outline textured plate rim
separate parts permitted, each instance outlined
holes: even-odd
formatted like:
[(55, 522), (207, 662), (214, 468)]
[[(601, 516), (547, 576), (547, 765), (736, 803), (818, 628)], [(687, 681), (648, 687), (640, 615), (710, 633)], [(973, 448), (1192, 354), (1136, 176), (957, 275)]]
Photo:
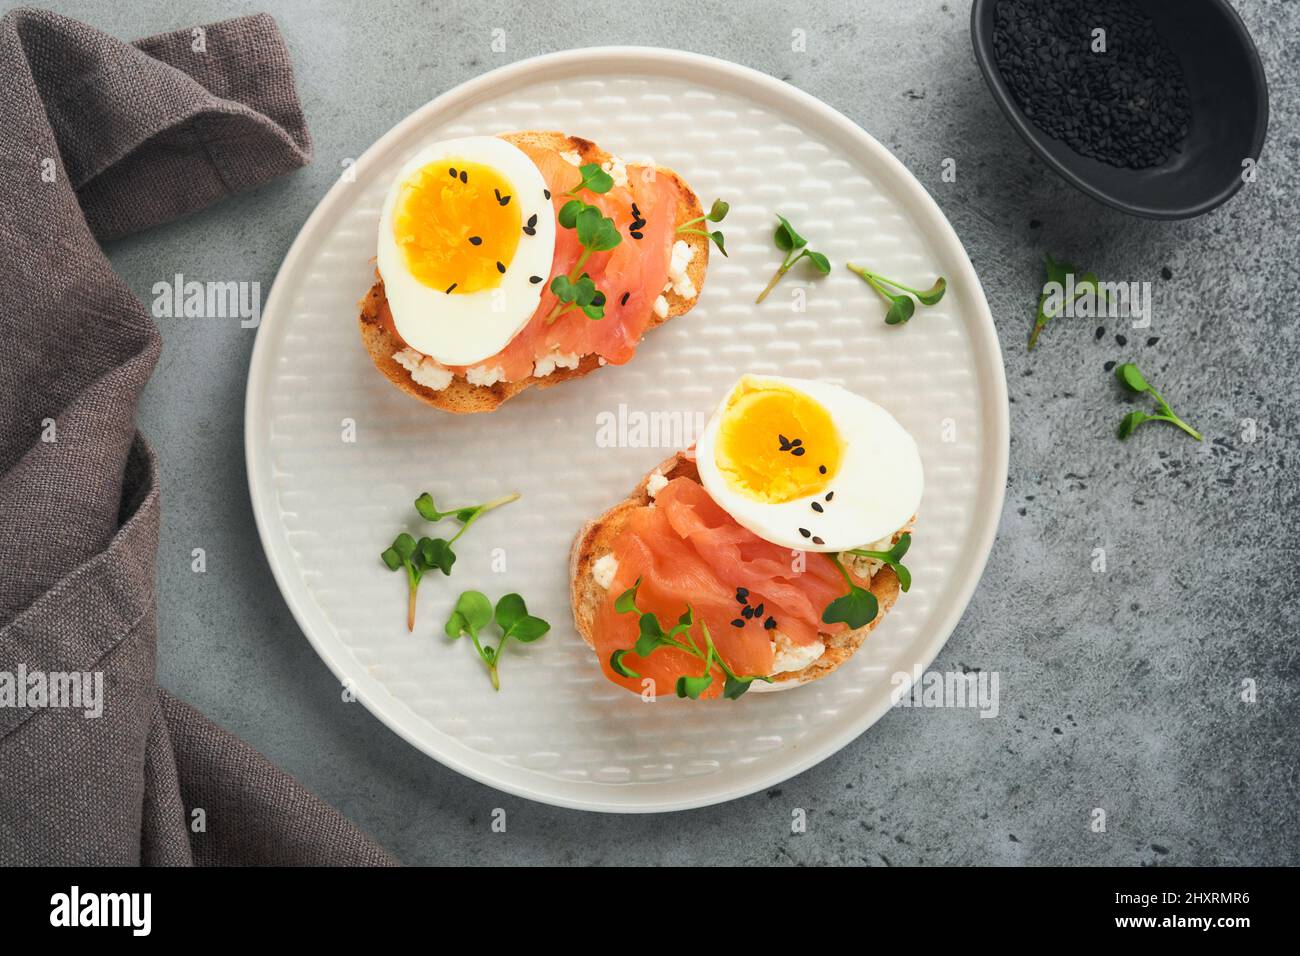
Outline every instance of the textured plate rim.
[[(959, 622), (981, 578), (995, 539), (1004, 498), (1009, 456), (1009, 412), (1005, 374), (997, 332), (981, 284), (957, 234), (927, 190), (893, 154), (853, 121), (812, 95), (754, 69), (706, 55), (655, 47), (605, 46), (550, 53), (504, 65), (450, 89), (405, 117), (371, 145), (356, 162), (360, 167), (418, 126), (436, 123), (439, 114), (464, 106), (504, 85), (604, 72), (684, 77), (703, 74), (735, 90), (748, 89), (808, 117), (807, 126), (829, 128), (890, 171), (897, 199), (911, 212), (938, 253), (957, 264), (959, 272), (949, 284), (963, 283), (986, 335), (971, 334), (977, 378), (988, 389), (984, 444), (993, 462), (975, 498), (992, 506), (979, 509), (971, 537), (975, 558), (954, 585), (948, 612), (922, 643), (918, 638), (908, 662), (923, 672), (931, 665)], [(522, 772), (543, 786), (502, 779), (513, 769), (460, 746), (470, 757), (432, 746), (420, 736), (421, 721), (351, 657), (351, 651), (331, 634), (318, 634), (309, 624), (309, 595), (296, 575), (291, 577), (292, 553), (286, 542), (276, 537), (275, 491), (271, 479), (264, 399), (271, 369), (268, 328), (273, 322), (290, 277), (303, 266), (318, 229), (352, 199), (342, 178), (331, 186), (301, 227), (279, 269), (267, 299), (251, 355), (245, 395), (245, 459), (251, 503), (259, 538), (279, 591), (301, 631), (338, 680), (347, 684), (370, 713), (418, 750), (475, 781), (516, 796), (569, 809), (621, 813), (669, 812), (715, 805), (748, 796), (792, 778), (832, 756), (875, 724), (891, 707), (887, 699), (872, 704), (846, 726), (815, 746), (797, 750), (767, 773), (741, 784), (725, 784), (725, 776), (700, 778), (697, 796), (630, 800), (613, 798), (627, 785), (582, 783), (573, 788), (594, 795), (570, 796), (549, 791), (563, 783)], [(475, 756), (487, 767), (474, 765)]]

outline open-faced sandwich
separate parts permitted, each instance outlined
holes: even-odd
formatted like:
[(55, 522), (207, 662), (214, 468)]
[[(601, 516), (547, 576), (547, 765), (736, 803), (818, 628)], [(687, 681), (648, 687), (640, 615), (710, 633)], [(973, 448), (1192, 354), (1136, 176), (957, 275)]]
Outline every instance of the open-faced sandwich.
[[(361, 302), (360, 330), (373, 362), (398, 388), (438, 408), (458, 413), (491, 411), (530, 386), (546, 387), (631, 358), (646, 330), (691, 309), (702, 289), (711, 241), (722, 239), (699, 226), (706, 218), (693, 191), (672, 170), (624, 163), (587, 140), (554, 132), (519, 132), (445, 140), (422, 149), (398, 172), (383, 204), (378, 232), (377, 281)], [(709, 221), (720, 219), (726, 204), (717, 203)]]
[(847, 660), (911, 581), (902, 564), (924, 484), (916, 442), (886, 410), (838, 386), (807, 380), (746, 375), (732, 388), (703, 431), (694, 452), (679, 453), (648, 475), (626, 500), (585, 526), (576, 538), (571, 555), (571, 595), (577, 630), (595, 651), (606, 677), (630, 690), (697, 698), (738, 696), (748, 689), (783, 689), (826, 676)]

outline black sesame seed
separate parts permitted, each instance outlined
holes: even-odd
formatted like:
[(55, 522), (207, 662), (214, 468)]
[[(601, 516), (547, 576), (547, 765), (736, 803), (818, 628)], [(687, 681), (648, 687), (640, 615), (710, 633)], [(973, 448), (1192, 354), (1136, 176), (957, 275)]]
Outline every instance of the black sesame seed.
[(739, 586), (736, 590), (736, 601), (743, 603), (748, 599), (750, 593), (748, 589)]
[(496, 266), (499, 273), (504, 274), (506, 271), (506, 266), (498, 260)]
[(769, 616), (765, 620), (763, 625), (765, 630), (771, 630), (776, 628), (777, 623), (773, 617)]
[(526, 235), (531, 236), (536, 236), (536, 228), (528, 226), (523, 226), (522, 230)]
[(1160, 274), (1163, 280), (1168, 280), (1172, 279), (1173, 275), (1172, 270), (1168, 266), (1164, 266), (1161, 270)]
[(535, 227), (537, 223), (538, 219), (537, 214), (532, 214), (527, 221), (527, 226), (531, 227)]
[(802, 447), (794, 447), (791, 452), (792, 455), (798, 457), (804, 455), (806, 451), (806, 449)]
[(799, 528), (798, 530), (802, 537), (807, 538), (811, 537), (811, 532), (807, 529), (803, 528)]
[(1157, 336), (1149, 337), (1145, 344), (1148, 346), (1153, 346), (1157, 344), (1160, 339)]
[(629, 234), (631, 237), (637, 240), (641, 240), (643, 238), (643, 234), (637, 231), (631, 231)]
[(1117, 345), (1122, 347), (1127, 345), (1127, 338), (1121, 334), (1117, 334), (1115, 338)]
[(621, 297), (620, 302), (621, 305), (625, 306), (629, 299), (630, 295), (630, 291), (625, 291)]
[(755, 617), (762, 617), (764, 612), (764, 604), (760, 602), (757, 606), (753, 609)]
[(529, 278), (530, 283), (535, 284), (539, 283), (543, 281), (543, 277), (534, 275)]
[(819, 465), (819, 473), (823, 475), (827, 474), (827, 469), (825, 465)]
[(824, 540), (817, 536), (812, 537), (812, 542), (816, 545), (824, 545)]
[(467, 183), (467, 171), (461, 170), (459, 174), (459, 178), (462, 184)]
[(483, 241), (481, 237), (475, 236), (469, 237), (469, 241), (472, 245), (477, 246), (481, 245)]
[(544, 194), (546, 199), (551, 199), (551, 193), (548, 189), (544, 189)]
[(818, 513), (823, 513), (824, 510), (822, 505), (818, 502), (815, 501), (811, 503), (812, 509)]
[(457, 171), (454, 167), (450, 167), (448, 171), (449, 175), (453, 178), (457, 178)]
[(834, 496), (834, 491), (829, 491), (825, 496), (824, 500), (828, 502), (832, 500)]
[(452, 283), (446, 290), (446, 294), (451, 294), (456, 287), (458, 283)]
[(755, 615), (755, 609), (747, 605), (742, 609), (741, 616), (747, 620), (752, 619)]
[(637, 205), (634, 201), (631, 207), (634, 216), (639, 219), (641, 214)]
[(1113, 370), (1116, 364), (1116, 361), (1109, 361), (1104, 364), (1104, 371), (1109, 372)]
[(731, 621), (731, 625), (738, 628), (742, 628), (745, 626), (745, 622), (742, 618), (738, 618)]
[(1100, 340), (1104, 336), (1105, 332), (1105, 327), (1099, 326), (1095, 332), (1095, 339)]
[(792, 446), (798, 446), (802, 445), (802, 440), (797, 438), (791, 442)]

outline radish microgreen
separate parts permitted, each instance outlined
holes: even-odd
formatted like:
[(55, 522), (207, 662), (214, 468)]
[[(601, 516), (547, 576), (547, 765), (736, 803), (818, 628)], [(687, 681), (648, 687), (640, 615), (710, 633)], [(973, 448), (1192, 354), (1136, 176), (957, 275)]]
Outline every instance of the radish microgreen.
[[(591, 320), (603, 319), (606, 298), (583, 268), (593, 253), (609, 251), (621, 244), (622, 236), (612, 219), (605, 216), (599, 208), (575, 197), (564, 204), (556, 217), (561, 227), (575, 230), (583, 251), (568, 274), (555, 276), (549, 287), (558, 301), (544, 321), (549, 325), (568, 312), (579, 309)], [(583, 180), (565, 195), (574, 195), (584, 188), (596, 194), (607, 192), (613, 185), (613, 179), (596, 164), (582, 166)]]
[(600, 164), (590, 163), (579, 167), (581, 178), (578, 184), (563, 195), (575, 196), (584, 189), (596, 194), (603, 194), (608, 192), (614, 187), (614, 181), (612, 175), (605, 171)]
[(1122, 440), (1127, 439), (1140, 425), (1150, 421), (1164, 421), (1173, 424), (1198, 441), (1203, 441), (1202, 435), (1176, 415), (1168, 404), (1153, 387), (1149, 385), (1136, 365), (1128, 362), (1117, 367), (1115, 371), (1116, 376), (1124, 387), (1136, 393), (1149, 395), (1159, 404), (1159, 412), (1153, 415), (1138, 411), (1131, 412), (1124, 417), (1118, 429), (1118, 437)]
[(1098, 277), (1093, 271), (1079, 275), (1073, 265), (1055, 260), (1050, 253), (1045, 256), (1046, 281), (1039, 300), (1035, 322), (1028, 341), (1028, 350), (1034, 350), (1041, 333), (1048, 322), (1063, 312), (1067, 303), (1062, 302), (1060, 311), (1048, 311), (1049, 287), (1058, 286), (1064, 291), (1071, 275), (1078, 276), (1075, 280), (1073, 299), (1077, 299), (1090, 292), (1097, 297), (1098, 302), (1104, 301), (1104, 296), (1098, 284)]
[(639, 577), (634, 585), (618, 596), (614, 608), (620, 613), (634, 613), (639, 615), (639, 636), (633, 648), (614, 651), (610, 658), (610, 667), (617, 675), (637, 680), (641, 675), (626, 664), (624, 659), (629, 652), (644, 660), (660, 648), (673, 647), (704, 661), (704, 672), (697, 676), (684, 675), (678, 678), (675, 688), (677, 697), (697, 700), (713, 684), (715, 664), (724, 676), (723, 697), (733, 701), (746, 693), (755, 680), (771, 683), (771, 677), (756, 675), (738, 675), (733, 672), (717, 651), (706, 623), (702, 620), (697, 621), (703, 633), (703, 648), (690, 633), (697, 622), (692, 607), (688, 605), (675, 626), (665, 632), (658, 617), (650, 612), (641, 612), (636, 604), (636, 594), (642, 581)]
[(807, 258), (818, 272), (824, 275), (831, 271), (831, 265), (826, 256), (808, 248), (807, 240), (797, 233), (788, 221), (778, 214), (779, 224), (774, 233), (774, 242), (778, 249), (786, 253), (784, 260), (768, 284), (756, 299), (756, 304), (761, 303), (785, 274), (801, 259)]
[(414, 503), (418, 514), (426, 520), (435, 523), (452, 516), (462, 524), (460, 529), (451, 539), (421, 537), (417, 540), (406, 532), (400, 533), (389, 547), (381, 553), (381, 559), (391, 572), (405, 569), (408, 585), (407, 622), (408, 631), (413, 631), (418, 588), (424, 573), (436, 569), (449, 576), (456, 557), (452, 545), (485, 513), (519, 498), (517, 493), (506, 495), (482, 504), (462, 507), (443, 512), (436, 508), (433, 498), (427, 492), (420, 495)]
[(678, 234), (692, 234), (705, 236), (715, 243), (722, 254), (726, 257), (725, 238), (722, 232), (717, 230), (711, 232), (701, 228), (689, 228), (695, 224), (705, 222), (719, 223), (724, 220), (729, 210), (729, 204), (720, 199), (715, 199), (708, 214), (688, 221), (677, 227), (675, 231)]
[[(940, 276), (928, 290), (917, 290), (887, 278), (864, 267), (848, 263), (847, 268), (859, 276), (890, 305), (885, 320), (887, 324), (896, 325), (905, 323), (914, 315), (916, 304), (912, 297), (924, 305), (935, 305), (942, 299), (946, 291), (946, 280)], [(899, 293), (891, 292), (888, 286), (901, 291)]]
[[(852, 630), (862, 627), (874, 620), (879, 612), (878, 600), (870, 590), (859, 586), (834, 553), (826, 553), (825, 557), (833, 564), (843, 577), (849, 588), (849, 592), (832, 601), (823, 612), (822, 621), (826, 623), (846, 623)], [(912, 579), (910, 571), (900, 563), (911, 544), (911, 534), (903, 534), (890, 550), (885, 552), (862, 549), (851, 549), (848, 553), (881, 561), (893, 568), (899, 579), (901, 590), (909, 591)]]
[(909, 548), (912, 540), (910, 533), (904, 533), (889, 551), (876, 551), (865, 549), (852, 549), (847, 553), (880, 561), (893, 569), (899, 580), (901, 591), (909, 592), (912, 580), (910, 571), (901, 563)]
[[(480, 592), (471, 590), (461, 594), (444, 628), (448, 637), (454, 640), (465, 634), (469, 635), (476, 650), (487, 667), (491, 682), (495, 690), (500, 690), (498, 667), (501, 655), (507, 642), (512, 639), (522, 643), (533, 643), (550, 630), (549, 622), (528, 613), (524, 599), (517, 593), (507, 594), (498, 601), (494, 609), (487, 596)], [(480, 632), (495, 619), (502, 636), (494, 647), (480, 640)]]

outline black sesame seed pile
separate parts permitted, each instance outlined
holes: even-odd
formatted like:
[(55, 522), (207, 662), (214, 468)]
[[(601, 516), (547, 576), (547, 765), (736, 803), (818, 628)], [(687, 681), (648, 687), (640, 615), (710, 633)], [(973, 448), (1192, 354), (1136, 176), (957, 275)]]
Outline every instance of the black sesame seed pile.
[(779, 447), (780, 451), (789, 453), (796, 457), (801, 457), (806, 453), (806, 449), (803, 445), (802, 439), (796, 438), (792, 440), (783, 435), (778, 435)]
[[(1190, 99), (1181, 65), (1149, 18), (1130, 0), (999, 0), (995, 12), (993, 43), (997, 66), (1023, 112), (1039, 129), (1083, 155), (1117, 167), (1139, 169), (1162, 165), (1180, 146), (1188, 131)], [(1093, 52), (1096, 29), (1105, 30), (1105, 52)]]
[(732, 626), (743, 629), (749, 621), (762, 621), (763, 630), (773, 630), (778, 626), (775, 618), (770, 615), (764, 617), (765, 607), (763, 602), (751, 607), (749, 600), (750, 592), (745, 588), (739, 586), (736, 590), (736, 600), (742, 607), (739, 617), (731, 621)]
[(640, 240), (644, 237), (642, 231), (648, 222), (642, 216), (635, 201), (631, 207), (634, 219), (629, 228), (629, 234), (632, 238)]

